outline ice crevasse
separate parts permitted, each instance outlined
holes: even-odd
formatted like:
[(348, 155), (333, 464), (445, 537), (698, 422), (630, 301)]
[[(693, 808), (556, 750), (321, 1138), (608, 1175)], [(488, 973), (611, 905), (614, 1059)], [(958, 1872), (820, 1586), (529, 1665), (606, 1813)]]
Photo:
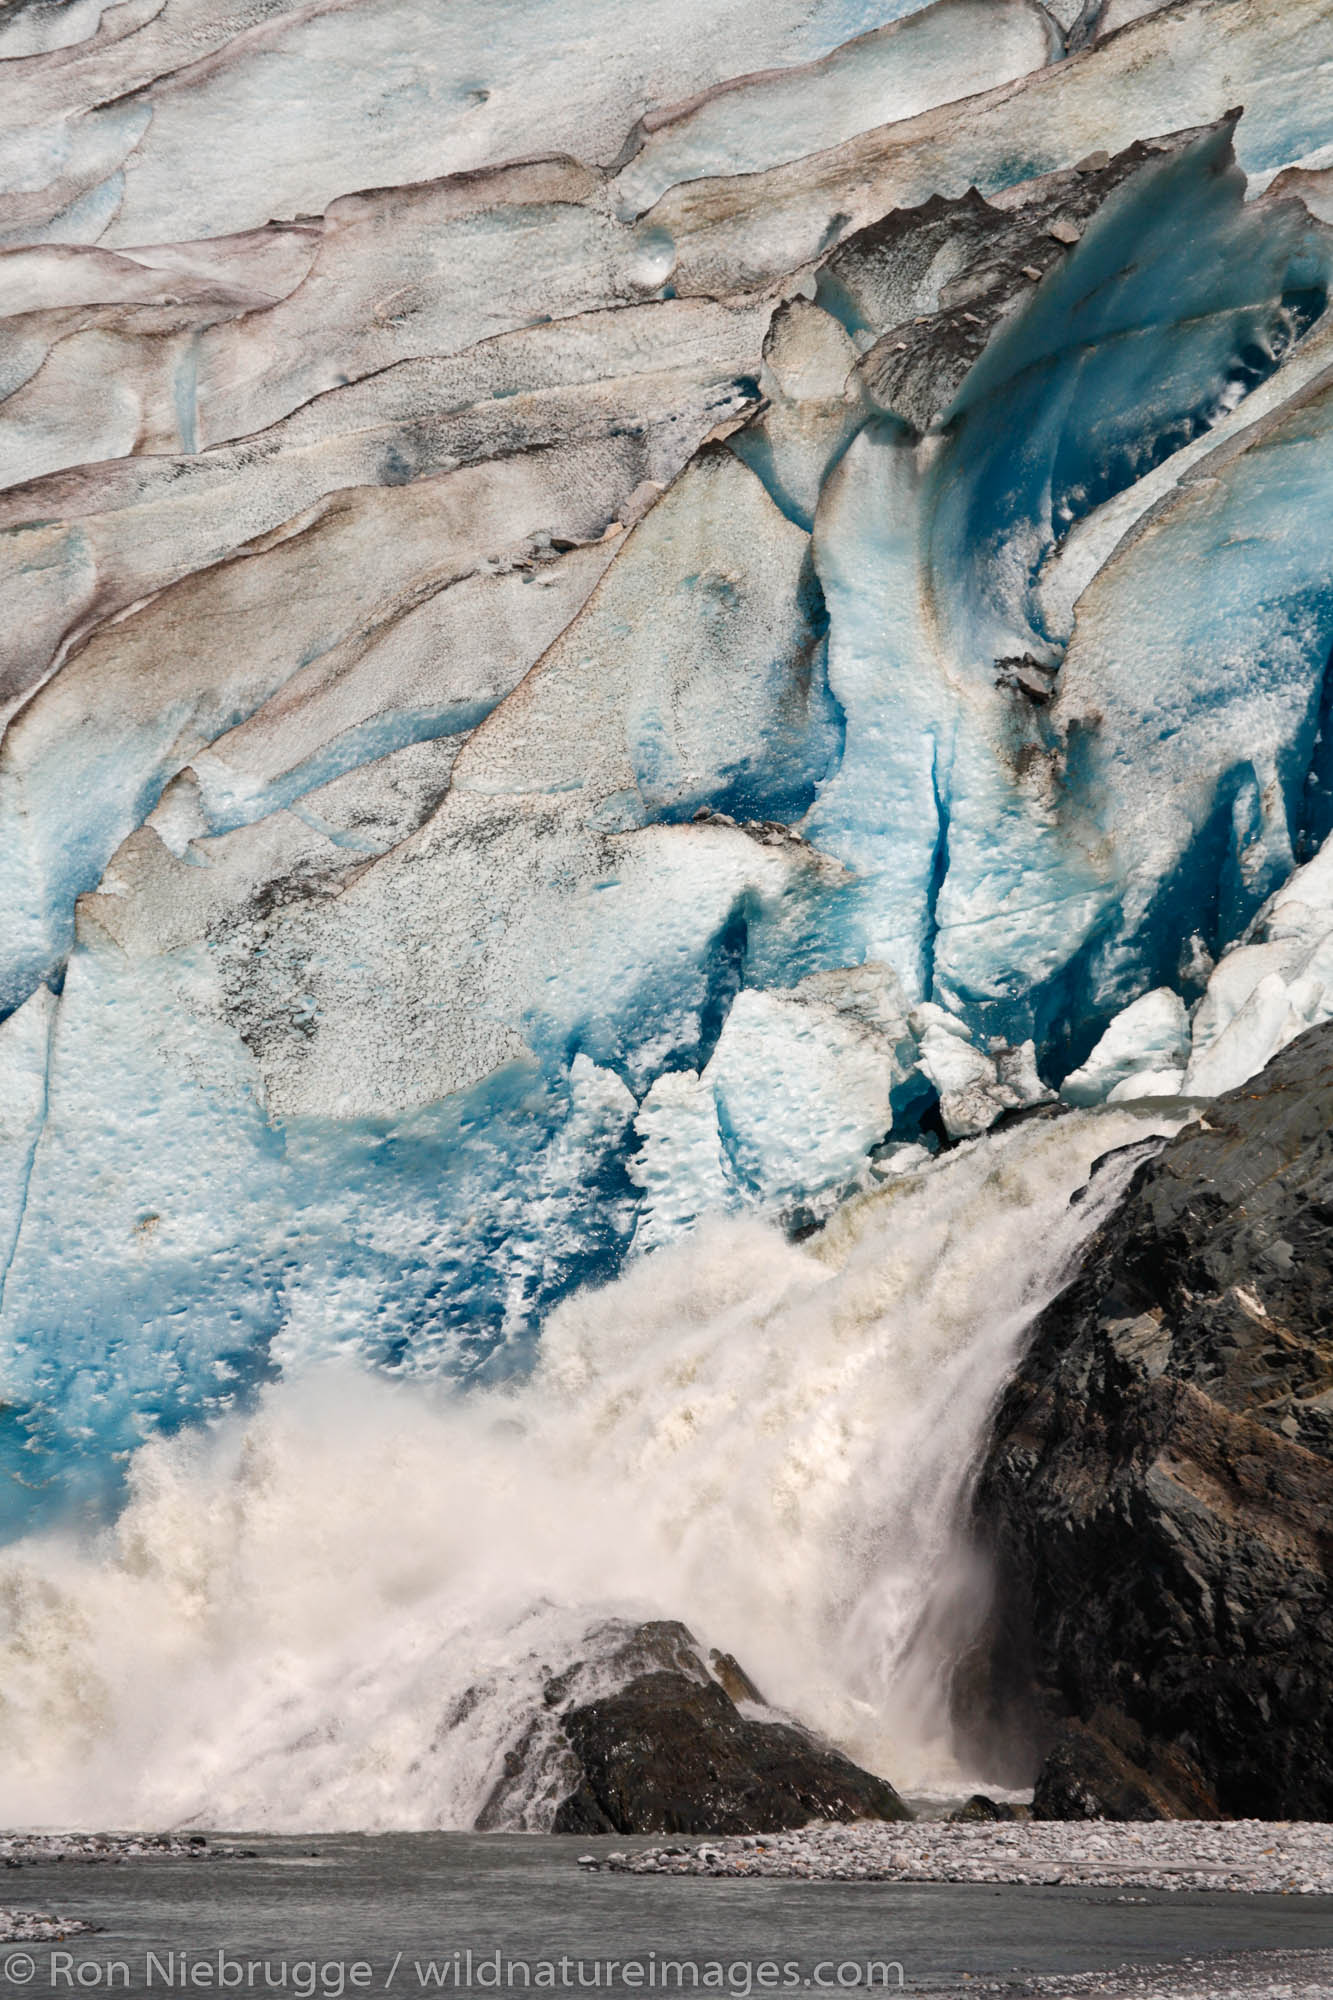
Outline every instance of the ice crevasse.
[[(0, 23), (24, 141), (0, 161), (0, 558), (10, 613), (0, 645), (0, 1459), (8, 1531), (114, 1504), (129, 1453), (319, 1360), (493, 1383), (531, 1368), (551, 1308), (717, 1215), (752, 1213), (799, 1234), (1029, 1107), (1215, 1094), (1333, 1008), (1330, 503), (1333, 499), (1329, 11), (1311, 1), (1185, 0), (1150, 8), (808, 0), (716, 10), (690, 35), (661, 8), (587, 8), (579, 45), (464, 7), (448, 82), (424, 53), (424, 8), (277, 8), (239, 35), (215, 8), (170, 4), (141, 25), (82, 4)], [(298, 86), (326, 108), (298, 134), (265, 113)], [(388, 51), (404, 96), (375, 96)]]

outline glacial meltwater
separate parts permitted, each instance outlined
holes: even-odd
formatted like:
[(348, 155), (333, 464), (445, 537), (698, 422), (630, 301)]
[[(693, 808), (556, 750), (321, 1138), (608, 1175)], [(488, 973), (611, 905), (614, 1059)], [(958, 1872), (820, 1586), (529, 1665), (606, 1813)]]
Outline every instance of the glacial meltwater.
[(58, 1898), (100, 1927), (94, 1934), (0, 1951), (0, 2000), (64, 1990), (185, 1993), (204, 1990), (281, 1995), (287, 2000), (345, 2000), (352, 1994), (543, 1992), (603, 1996), (713, 1994), (744, 2000), (765, 1992), (985, 1993), (1069, 2000), (1086, 1993), (1147, 2000), (1319, 2000), (1333, 1978), (1330, 1900), (965, 1886), (660, 1880), (579, 1872), (571, 1843), (556, 1837), (404, 1835), (240, 1839), (248, 1858), (35, 1867), (21, 1872), (24, 1897), (48, 1905)]
[[(1179, 1110), (1137, 1106), (1038, 1118), (964, 1147), (848, 1206), (822, 1235), (798, 1246), (755, 1219), (720, 1220), (553, 1313), (531, 1378), (463, 1395), (326, 1366), (264, 1390), (254, 1409), (225, 1424), (144, 1446), (133, 1461), (127, 1506), (93, 1543), (47, 1532), (0, 1554), (6, 1620), (0, 1722), (7, 1817), (23, 1825), (233, 1825), (280, 1830), (470, 1827), (550, 1679), (596, 1646), (598, 1624), (626, 1616), (683, 1618), (703, 1643), (741, 1658), (767, 1702), (796, 1713), (906, 1790), (964, 1794), (989, 1775), (953, 1764), (945, 1706), (948, 1671), (977, 1602), (962, 1505), (984, 1425), (1032, 1315), (1055, 1291), (1080, 1243), (1115, 1202), (1150, 1140), (1180, 1122)], [(518, 1796), (508, 1824), (542, 1829), (558, 1800)]]

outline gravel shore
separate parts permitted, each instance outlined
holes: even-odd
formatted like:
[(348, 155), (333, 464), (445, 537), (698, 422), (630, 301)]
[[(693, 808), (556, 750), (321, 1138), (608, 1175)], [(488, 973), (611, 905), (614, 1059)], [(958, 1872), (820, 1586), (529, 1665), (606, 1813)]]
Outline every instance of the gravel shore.
[(90, 1932), (94, 1927), (81, 1921), (61, 1919), (50, 1914), (12, 1911), (0, 1908), (0, 1944), (39, 1942), (57, 1942), (73, 1935)]
[(12, 1868), (56, 1862), (95, 1863), (119, 1863), (131, 1859), (190, 1859), (203, 1860), (235, 1857), (249, 1852), (232, 1846), (211, 1844), (204, 1836), (125, 1834), (54, 1833), (50, 1834), (0, 1834), (0, 1866)]
[(1281, 1952), (1185, 1960), (1171, 1965), (1126, 1966), (1113, 1971), (968, 1984), (970, 1996), (995, 1996), (995, 2000), (1094, 2000), (1326, 2000), (1333, 1991), (1333, 1952)]
[(580, 1856), (580, 1866), (639, 1874), (967, 1883), (1060, 1884), (1164, 1890), (1206, 1890), (1333, 1895), (1333, 1826), (1323, 1823), (1173, 1821), (1160, 1823), (1064, 1822), (959, 1823), (919, 1821), (913, 1825), (868, 1824), (670, 1844), (649, 1850)]

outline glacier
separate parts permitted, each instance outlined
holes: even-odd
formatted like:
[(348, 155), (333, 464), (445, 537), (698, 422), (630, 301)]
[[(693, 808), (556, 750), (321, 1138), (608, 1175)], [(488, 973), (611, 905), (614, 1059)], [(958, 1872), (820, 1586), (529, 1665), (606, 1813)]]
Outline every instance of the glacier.
[[(1001, 1265), (1010, 1160), (1044, 1161), (1051, 1215), (1087, 1182), (1094, 1159), (1175, 1124), (1333, 1011), (1333, 20), (1322, 0), (603, 0), (453, 8), (447, 49), (423, 0), (43, 0), (2, 11), (0, 73), (12, 92), (0, 150), (0, 1536), (14, 1551), (17, 1624), (6, 1644), (32, 1646), (49, 1564), (127, 1616), (137, 1536), (174, 1602), (184, 1589), (147, 1513), (223, 1506), (240, 1454), (304, 1450), (300, 1398), (332, 1370), (333, 1427), (311, 1450), (392, 1450), (397, 1414), (353, 1440), (357, 1383), (457, 1453), (510, 1479), (504, 1425), (537, 1426), (546, 1494), (573, 1477), (547, 1411), (571, 1328), (617, 1311), (649, 1329), (617, 1368), (695, 1366), (653, 1318), (653, 1288), (698, 1283), (720, 1343), (750, 1340), (778, 1312), (811, 1332), (814, 1389), (833, 1298), (806, 1300), (856, 1231), (872, 1236), (903, 1341), (900, 1286), (924, 1285), (938, 1314), (962, 1252), (949, 1200), (996, 1204), (965, 1255)], [(838, 1619), (882, 1590), (895, 1606), (892, 1643), (867, 1640), (832, 1692), (813, 1598), (786, 1678), (767, 1611), (735, 1614), (779, 1697), (884, 1766), (919, 1753), (938, 1775), (942, 1722), (868, 1723), (877, 1689), (930, 1678), (904, 1637), (928, 1596), (924, 1563), (842, 1579)], [(534, 1556), (493, 1620), (457, 1548), (437, 1548), (427, 1595), (494, 1659), (647, 1598), (721, 1633), (739, 1555), (714, 1592), (649, 1548), (593, 1592), (586, 1567)], [(1019, 1330), (1064, 1267), (1072, 1234), (983, 1312), (965, 1421), (948, 1432), (955, 1498)], [(248, 1813), (233, 1771), (199, 1775), (153, 1810)], [(464, 1821), (477, 1768), (405, 1806)], [(924, 1359), (882, 1391), (930, 1430)], [(812, 1569), (848, 1534), (833, 1503), (802, 1529)], [(190, 1701), (221, 1699), (219, 1660), (192, 1639)], [(908, 1541), (916, 1498), (860, 1492)], [(613, 1473), (581, 1490), (579, 1522), (613, 1504)], [(755, 1379), (727, 1388), (735, 1408), (763, 1400)]]

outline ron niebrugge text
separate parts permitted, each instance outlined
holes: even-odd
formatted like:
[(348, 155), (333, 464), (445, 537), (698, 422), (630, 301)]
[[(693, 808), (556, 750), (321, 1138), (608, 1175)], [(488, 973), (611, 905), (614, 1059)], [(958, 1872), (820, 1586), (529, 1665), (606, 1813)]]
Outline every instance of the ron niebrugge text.
[(101, 1959), (56, 1948), (42, 1953), (14, 1952), (0, 1966), (8, 1985), (54, 1991), (153, 1991), (165, 1994), (287, 1992), (302, 2000), (340, 2000), (348, 1993), (402, 1991), (530, 1990), (677, 1993), (712, 1991), (747, 2000), (753, 1992), (806, 1990), (838, 1992), (866, 1988), (904, 1990), (903, 1964), (891, 1959), (822, 1960), (808, 1967), (791, 1958), (691, 1959), (650, 1952), (638, 1958), (606, 1959), (565, 1955), (549, 1959), (512, 1958), (498, 1949), (490, 1953), (462, 1950), (434, 1956), (399, 1954), (386, 1967), (362, 1958), (290, 1958), (233, 1953), (229, 1950), (148, 1952), (138, 1959)]

